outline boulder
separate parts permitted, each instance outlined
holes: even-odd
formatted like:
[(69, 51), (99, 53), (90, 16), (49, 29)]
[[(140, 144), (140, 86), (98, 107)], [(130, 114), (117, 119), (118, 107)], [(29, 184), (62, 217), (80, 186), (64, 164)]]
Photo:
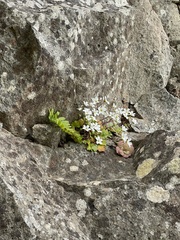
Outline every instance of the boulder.
[[(115, 102), (118, 106), (122, 106), (122, 102), (134, 104), (139, 100), (141, 96), (150, 92), (164, 88), (168, 81), (172, 63), (168, 39), (161, 22), (148, 0), (130, 1), (93, 1), (53, 1), (43, 0), (22, 1), (0, 0), (0, 24), (1, 52), (0, 71), (1, 75), (0, 82), (0, 121), (4, 123), (4, 127), (17, 136), (26, 137), (32, 134), (32, 127), (36, 124), (47, 123), (47, 113), (50, 108), (55, 108), (70, 121), (76, 119), (78, 115), (77, 110), (84, 100), (88, 100), (96, 96), (106, 96), (110, 102)], [(146, 118), (146, 114), (141, 116)]]
[[(1, 192), (0, 239), (4, 240), (17, 239), (24, 239), (29, 240), (34, 239), (47, 240), (52, 239), (92, 240), (103, 239), (107, 240), (124, 239), (132, 240), (137, 239), (171, 239), (178, 240), (180, 236), (179, 207), (179, 201), (180, 197), (178, 147), (179, 136), (175, 133), (159, 132), (148, 137), (144, 143), (144, 150), (140, 147), (135, 156), (135, 160), (122, 158), (116, 155), (114, 149), (108, 148), (106, 153), (98, 154), (87, 152), (84, 147), (72, 143), (66, 144), (64, 148), (52, 149), (14, 136), (2, 128), (0, 134), (0, 166)], [(139, 178), (135, 171), (135, 165), (138, 166), (138, 157), (140, 166), (142, 159), (152, 158), (165, 166), (151, 173), (151, 177)], [(159, 139), (168, 147), (163, 155), (164, 148), (159, 148)], [(166, 181), (162, 174), (167, 175), (169, 173)], [(151, 143), (153, 147), (149, 150)]]
[(22, 217), (14, 199), (13, 194), (1, 178), (2, 176), (0, 178), (0, 240), (9, 240), (11, 239), (16, 240), (21, 239), (23, 240), (32, 239), (32, 235), (29, 228), (27, 226)]
[(142, 141), (138, 147), (134, 156), (134, 165), (136, 169), (136, 173), (137, 177), (145, 181), (149, 182), (158, 181), (165, 186), (171, 182), (171, 179), (177, 178), (178, 179), (180, 175), (180, 131), (168, 132), (161, 130), (155, 132), (149, 135)]
[(169, 93), (166, 89), (162, 89), (162, 90), (155, 91), (152, 93), (147, 94), (143, 95), (135, 105), (135, 107), (137, 110), (139, 114), (143, 116), (143, 119), (137, 119), (137, 124), (132, 124), (133, 127), (135, 131), (140, 132), (147, 132), (151, 133), (157, 130), (162, 129), (170, 131), (175, 130), (179, 130), (180, 108), (180, 99), (176, 97)]
[(48, 124), (35, 124), (32, 129), (32, 139), (40, 144), (54, 148), (57, 148), (60, 143), (60, 138), (62, 142), (63, 137), (63, 133), (61, 131), (58, 127), (55, 127)]

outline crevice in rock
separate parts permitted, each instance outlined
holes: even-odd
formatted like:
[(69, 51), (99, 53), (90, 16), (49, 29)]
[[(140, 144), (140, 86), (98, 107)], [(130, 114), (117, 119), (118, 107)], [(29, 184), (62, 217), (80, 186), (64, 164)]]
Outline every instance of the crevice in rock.
[(95, 199), (89, 198), (88, 202), (87, 203), (90, 210), (91, 214), (93, 214), (93, 212), (99, 210), (95, 207), (94, 203)]
[(78, 185), (72, 184), (62, 181), (56, 180), (57, 184), (64, 188), (65, 191), (68, 192), (72, 192), (80, 194), (78, 195), (83, 195), (84, 197), (83, 191), (85, 188), (85, 184), (84, 186), (80, 186)]
[(128, 108), (131, 110), (135, 113), (135, 117), (139, 119), (143, 119), (143, 118), (140, 114), (135, 107), (135, 104), (132, 104), (130, 102)]
[(34, 142), (38, 144), (39, 144), (39, 143), (35, 141), (35, 139), (31, 136), (33, 135), (29, 134), (24, 138), (26, 139), (30, 141), (30, 142)]
[(180, 83), (178, 80), (177, 83), (175, 85), (169, 82), (166, 87), (166, 90), (172, 95), (177, 98), (180, 98)]

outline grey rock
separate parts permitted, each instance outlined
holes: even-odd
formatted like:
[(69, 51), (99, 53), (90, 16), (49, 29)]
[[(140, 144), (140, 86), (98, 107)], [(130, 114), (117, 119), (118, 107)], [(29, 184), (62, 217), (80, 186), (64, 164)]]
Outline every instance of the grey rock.
[[(178, 98), (180, 98), (180, 83), (178, 78), (176, 77), (172, 78), (170, 78), (168, 83), (167, 88), (168, 92), (169, 92), (174, 96)], [(180, 68), (178, 69), (179, 71), (180, 69)]]
[(14, 198), (13, 197), (13, 193), (8, 188), (6, 184), (0, 177), (0, 240), (9, 240), (11, 239), (16, 240), (21, 239), (23, 240), (32, 239), (32, 235), (29, 228), (27, 226), (23, 219), (17, 206)]
[(180, 98), (180, 44), (176, 45), (178, 46), (172, 48), (172, 54), (174, 58), (174, 61), (171, 72), (171, 76), (168, 83), (167, 88), (168, 91), (173, 95), (179, 98)]
[[(40, 144), (55, 148), (56, 146), (57, 148), (60, 143), (60, 139), (63, 140), (63, 136), (64, 134), (62, 133), (60, 128), (56, 127), (46, 124), (37, 124), (33, 126), (32, 131), (32, 136), (36, 142), (38, 142)], [(64, 135), (64, 139), (65, 141), (65, 137)]]
[[(138, 147), (134, 156), (134, 165), (136, 169), (136, 175), (140, 178), (147, 182), (154, 182), (158, 181), (165, 186), (175, 177), (179, 178), (180, 174), (180, 131), (168, 132), (161, 130), (159, 130), (147, 136), (141, 143)], [(180, 184), (180, 178), (179, 181)]]
[(179, 32), (180, 26), (180, 16), (179, 11), (177, 5), (172, 3), (173, 4), (170, 4), (168, 9), (169, 17), (169, 37), (171, 44), (175, 45), (180, 44), (180, 30)]
[(139, 100), (135, 106), (135, 107), (140, 115), (141, 115), (143, 119), (137, 119), (137, 123), (135, 124), (131, 123), (136, 132), (147, 132), (151, 133), (159, 129), (169, 130), (167, 131), (179, 130), (180, 108), (180, 99), (176, 97), (169, 93), (166, 89), (162, 89), (162, 90), (155, 91), (152, 93), (143, 95)]
[[(0, 124), (0, 174), (0, 240), (98, 240), (152, 240), (157, 239), (180, 240), (180, 220), (179, 204), (180, 194), (179, 121), (180, 117), (178, 93), (179, 73), (179, 16), (177, 10), (178, 2), (167, 0), (124, 0), (120, 1), (112, 0), (107, 1), (90, 0), (86, 1), (62, 0), (0, 0)], [(114, 102), (119, 106), (132, 104), (137, 112), (137, 123), (131, 123), (137, 133), (129, 133), (136, 145), (141, 142), (132, 158), (125, 159), (115, 154), (115, 145), (110, 141), (105, 153), (87, 152), (84, 146), (69, 142), (58, 148), (59, 139), (65, 138), (60, 131), (48, 124), (48, 110), (52, 108), (60, 111), (61, 115), (67, 118), (70, 122), (78, 117), (77, 108), (85, 101), (97, 96), (106, 96), (110, 102)], [(22, 139), (30, 135), (38, 144)]]
[[(151, 0), (152, 7), (155, 12), (157, 13), (160, 18), (163, 25), (164, 29), (169, 37), (170, 41), (171, 51), (172, 54), (174, 59), (169, 81), (166, 87), (169, 92), (174, 96), (179, 98), (179, 88), (180, 74), (179, 55), (180, 57), (179, 49), (178, 45), (179, 45), (180, 36), (179, 32), (180, 26), (180, 18), (179, 11), (180, 9), (179, 0), (177, 1), (156, 0), (155, 0)], [(171, 79), (175, 79), (176, 77), (177, 81), (172, 83)]]
[(24, 137), (30, 134), (32, 126), (37, 123), (47, 123), (47, 114), (50, 107), (60, 111), (70, 122), (78, 117), (77, 108), (81, 105), (83, 100), (89, 100), (96, 95), (107, 96), (110, 102), (116, 102), (118, 106), (122, 106), (122, 101), (136, 103), (141, 96), (157, 89), (164, 88), (168, 81), (172, 64), (172, 60), (167, 36), (160, 20), (148, 0), (132, 1), (82, 1), (45, 1), (0, 0), (1, 21), (1, 52), (0, 71), (1, 75), (0, 86), (0, 121), (4, 122), (4, 127), (11, 131), (14, 135)]
[[(80, 220), (75, 214), (71, 213), (71, 209), (64, 193), (64, 189), (48, 176), (47, 172), (49, 159), (52, 161), (52, 150), (29, 142), (29, 141), (18, 138), (14, 138), (11, 134), (3, 130), (0, 135), (0, 140), (1, 144), (0, 153), (2, 160), (0, 164), (0, 176), (6, 187), (11, 193), (11, 201), (14, 201), (18, 213), (23, 219), (25, 231), (24, 235), (24, 239), (40, 239), (44, 240), (55, 239), (59, 240), (64, 239), (88, 239), (88, 235), (85, 229), (85, 224), (79, 225)], [(0, 230), (0, 236), (4, 237), (7, 240), (10, 233), (5, 232), (3, 236), (3, 227)], [(7, 229), (9, 225), (8, 221), (3, 223)], [(8, 239), (16, 239), (12, 232), (12, 236)], [(11, 208), (7, 214), (7, 215), (11, 216)], [(21, 232), (21, 227), (16, 230)], [(23, 239), (20, 235), (18, 239)]]
[[(4, 191), (6, 191), (3, 206), (8, 205), (11, 201), (15, 205), (17, 213), (12, 214), (10, 208), (7, 209), (6, 216), (12, 219), (12, 225), (16, 227), (16, 231), (20, 232), (19, 239), (24, 239), (28, 240), (33, 239), (47, 240), (52, 239), (92, 240), (103, 239), (107, 240), (124, 239), (164, 239), (169, 240), (173, 239), (178, 240), (180, 236), (179, 227), (179, 202), (180, 192), (178, 180), (178, 173), (174, 172), (168, 183), (160, 180), (162, 179), (157, 177), (157, 172), (153, 176), (155, 181), (151, 182), (143, 182), (136, 177), (133, 159), (124, 159), (116, 155), (113, 149), (108, 149), (106, 154), (96, 154), (87, 152), (83, 147), (76, 144), (72, 144), (66, 145), (64, 149), (60, 148), (55, 150), (44, 146), (29, 142), (23, 139), (15, 137), (4, 129), (0, 130), (0, 143), (2, 147), (0, 149), (0, 177)], [(9, 229), (9, 221), (4, 221), (4, 227), (0, 224), (0, 235), (1, 239), (15, 239), (15, 233), (6, 231), (4, 234), (2, 229)], [(173, 134), (166, 136), (166, 144), (172, 151), (178, 138), (178, 134), (173, 141)], [(19, 225), (13, 222), (13, 214), (19, 215), (23, 224)], [(78, 166), (78, 171), (70, 171), (70, 166)], [(154, 138), (150, 137), (150, 141), (155, 142)], [(11, 193), (8, 198), (7, 193)]]

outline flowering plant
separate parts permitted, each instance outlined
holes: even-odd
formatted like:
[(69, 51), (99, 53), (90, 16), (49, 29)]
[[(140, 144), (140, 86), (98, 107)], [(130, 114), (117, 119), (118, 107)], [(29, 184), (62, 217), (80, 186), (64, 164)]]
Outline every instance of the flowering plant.
[[(121, 155), (125, 157), (129, 157), (133, 152), (133, 146), (131, 141), (128, 137), (127, 133), (128, 129), (128, 120), (136, 115), (134, 112), (127, 108), (119, 108), (114, 104), (110, 104), (107, 98), (102, 98), (94, 97), (90, 103), (85, 101), (83, 102), (83, 106), (77, 109), (80, 111), (80, 116), (79, 120), (75, 121), (70, 124), (65, 118), (59, 116), (58, 112), (55, 113), (54, 110), (50, 110), (49, 115), (50, 121), (56, 123), (60, 128), (71, 136), (73, 140), (77, 142), (82, 143), (87, 145), (87, 150), (94, 151), (104, 152), (107, 144), (107, 139), (111, 137), (113, 133), (120, 138), (121, 142), (116, 148), (116, 152)], [(125, 148), (126, 153), (123, 152)]]

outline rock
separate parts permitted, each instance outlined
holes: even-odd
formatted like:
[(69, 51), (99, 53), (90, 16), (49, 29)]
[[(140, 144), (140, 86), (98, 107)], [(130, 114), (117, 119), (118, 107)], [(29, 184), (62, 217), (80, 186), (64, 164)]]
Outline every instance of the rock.
[(23, 240), (32, 239), (32, 235), (29, 228), (27, 226), (23, 219), (17, 206), (14, 197), (13, 199), (13, 194), (6, 185), (0, 177), (0, 240), (9, 240), (11, 239), (16, 240), (21, 239)]
[[(135, 239), (159, 239), (163, 238), (167, 240), (173, 239), (178, 240), (180, 235), (179, 228), (179, 199), (180, 195), (179, 182), (179, 173), (175, 173), (174, 168), (168, 166), (172, 158), (177, 160), (178, 152), (172, 155), (176, 148), (179, 135), (175, 133), (167, 133), (163, 131), (157, 132), (152, 135), (146, 137), (145, 142), (146, 144), (139, 159), (140, 161), (145, 157), (152, 157), (156, 160), (160, 155), (162, 157), (157, 161), (162, 163), (168, 168), (155, 169), (156, 173), (153, 176), (153, 181), (138, 180), (135, 175), (134, 164), (138, 162), (137, 156), (141, 153), (138, 149), (134, 159), (124, 159), (116, 155), (114, 149), (108, 148), (106, 153), (98, 154), (87, 152), (84, 147), (77, 144), (71, 143), (64, 148), (54, 149), (30, 142), (27, 140), (15, 137), (10, 133), (1, 128), (0, 133), (0, 180), (0, 199), (2, 208), (0, 218), (0, 239), (4, 240), (15, 239), (19, 240), (24, 239), (28, 240), (35, 239), (46, 240), (53, 239), (92, 240), (103, 239), (107, 240), (124, 239), (132, 240)], [(171, 169), (171, 177), (164, 181), (158, 174), (162, 175), (168, 171), (167, 169)], [(161, 143), (166, 144), (167, 148), (159, 148), (159, 139)], [(78, 171), (70, 171), (70, 166), (77, 166)], [(149, 151), (148, 151), (152, 143), (151, 156)], [(157, 151), (164, 151), (159, 155)]]
[[(180, 213), (179, 209), (180, 189), (180, 168), (179, 95), (179, 16), (178, 11), (179, 1), (151, 0), (101, 0), (76, 1), (52, 0), (0, 0), (0, 145), (0, 240), (95, 240), (99, 239), (108, 240), (142, 240), (153, 239), (180, 240)], [(136, 133), (130, 133), (135, 144), (135, 154), (127, 159), (117, 155), (112, 140), (108, 142), (106, 152), (101, 154), (87, 151), (83, 145), (67, 142), (60, 149), (59, 144), (64, 138), (63, 134), (48, 123), (48, 110), (54, 108), (71, 122), (78, 117), (77, 109), (85, 101), (89, 101), (95, 96), (106, 97), (110, 103), (116, 103), (117, 107), (129, 106), (135, 110), (138, 123), (130, 122)]]
[(161, 130), (159, 130), (147, 136), (140, 144), (134, 156), (134, 162), (136, 170), (136, 176), (141, 179), (144, 179), (144, 181), (153, 182), (158, 180), (162, 184), (165, 186), (169, 182), (175, 177), (179, 177), (180, 171), (180, 160), (179, 156), (180, 152), (180, 131), (168, 132)]
[[(3, 233), (3, 228), (8, 229), (11, 224), (7, 221), (3, 221), (3, 225), (0, 229), (0, 237), (4, 237), (3, 239), (40, 239), (44, 240), (55, 239), (59, 240), (62, 239), (88, 239), (88, 234), (86, 234), (85, 226), (83, 223), (80, 227), (79, 220), (76, 214), (70, 213), (71, 209), (64, 193), (64, 189), (60, 186), (47, 174), (49, 159), (53, 160), (52, 152), (54, 151), (49, 148), (46, 148), (41, 145), (38, 145), (31, 143), (27, 140), (23, 140), (19, 138), (15, 138), (3, 129), (0, 133), (1, 150), (0, 151), (1, 160), (0, 167), (0, 178), (4, 183), (5, 191), (10, 191), (11, 195), (10, 202), (6, 202), (9, 198), (5, 198), (3, 202), (4, 206), (8, 205), (6, 215), (12, 219), (12, 226), (17, 227), (16, 231), (22, 234), (17, 238), (12, 231), (12, 236), (8, 238), (10, 233), (6, 232)], [(15, 215), (20, 215), (19, 224), (15, 224), (16, 220), (14, 219), (9, 204), (12, 202), (16, 202), (14, 203), (16, 210)], [(21, 218), (23, 218), (23, 224), (21, 227), (20, 223), (22, 222)]]
[[(156, 0), (151, 0), (152, 7), (161, 19), (164, 29), (169, 37), (170, 40), (171, 52), (174, 58), (171, 72), (169, 81), (166, 87), (167, 90), (174, 96), (179, 98), (180, 96), (180, 88), (179, 84), (180, 78), (180, 72), (179, 57), (180, 55), (179, 50), (180, 32), (179, 34), (180, 24), (180, 18), (179, 11), (180, 9), (179, 0), (170, 2), (172, 1)], [(176, 78), (178, 80), (174, 81)]]
[(141, 97), (135, 106), (138, 112), (143, 118), (144, 119), (137, 119), (137, 123), (135, 124), (132, 122), (131, 124), (135, 131), (140, 132), (147, 132), (151, 133), (157, 130), (162, 129), (170, 131), (177, 130), (179, 130), (180, 108), (180, 99), (176, 98), (165, 89), (161, 89), (163, 90), (154, 91), (153, 93), (146, 94)]
[(62, 133), (60, 128), (56, 127), (46, 124), (35, 124), (32, 129), (32, 136), (34, 140), (40, 144), (51, 147), (55, 148), (56, 146), (57, 148), (60, 143), (60, 139), (63, 139), (63, 133)]
[(171, 72), (171, 76), (168, 83), (167, 88), (167, 89), (170, 93), (176, 97), (180, 98), (180, 44), (176, 46), (177, 47), (172, 49), (172, 53), (174, 58), (174, 62)]
[[(171, 78), (168, 83), (167, 87), (166, 87), (168, 91), (169, 92), (174, 96), (178, 98), (180, 98), (180, 83), (177, 77), (173, 77), (175, 78)], [(180, 68), (178, 69), (179, 71), (180, 69)], [(176, 66), (177, 68), (177, 65)]]
[(179, 32), (180, 26), (180, 16), (179, 11), (177, 5), (172, 3), (173, 4), (170, 4), (168, 9), (169, 17), (169, 36), (170, 42), (173, 46), (174, 45), (180, 44), (180, 30)]
[(168, 39), (160, 20), (148, 0), (132, 1), (91, 1), (56, 1), (40, 0), (22, 1), (0, 0), (1, 57), (0, 66), (1, 77), (0, 84), (0, 120), (8, 130), (17, 136), (25, 137), (30, 134), (33, 126), (38, 123), (47, 123), (47, 114), (50, 107), (59, 110), (70, 122), (78, 117), (77, 108), (81, 105), (83, 100), (89, 100), (96, 95), (107, 96), (110, 102), (115, 102), (118, 106), (122, 106), (122, 101), (129, 102), (135, 104), (142, 95), (165, 87), (170, 74), (172, 63)]

